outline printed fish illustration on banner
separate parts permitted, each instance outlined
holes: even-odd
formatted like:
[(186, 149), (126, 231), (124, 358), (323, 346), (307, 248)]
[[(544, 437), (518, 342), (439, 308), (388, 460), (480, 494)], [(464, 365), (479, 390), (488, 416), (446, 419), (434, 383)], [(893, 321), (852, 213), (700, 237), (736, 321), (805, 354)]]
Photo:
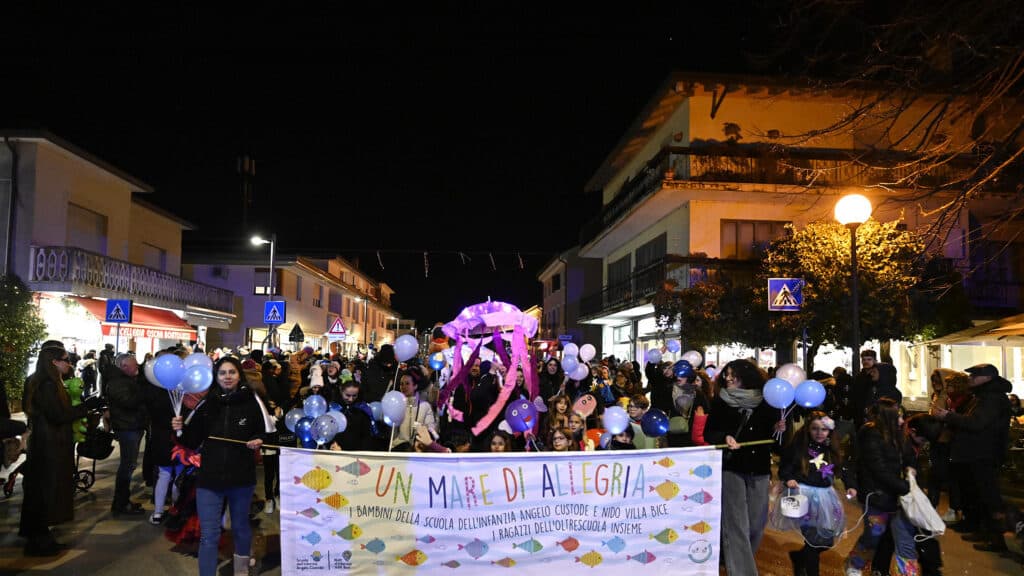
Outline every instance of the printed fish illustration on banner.
[(721, 518), (721, 453), (711, 447), (607, 452), (473, 454), (359, 453), (282, 449), (280, 457), (281, 502), (281, 574), (285, 576), (314, 576), (321, 573), (342, 573), (352, 576), (388, 574), (483, 574), (508, 571), (519, 576), (572, 576), (609, 573), (662, 574), (705, 576), (718, 567)]

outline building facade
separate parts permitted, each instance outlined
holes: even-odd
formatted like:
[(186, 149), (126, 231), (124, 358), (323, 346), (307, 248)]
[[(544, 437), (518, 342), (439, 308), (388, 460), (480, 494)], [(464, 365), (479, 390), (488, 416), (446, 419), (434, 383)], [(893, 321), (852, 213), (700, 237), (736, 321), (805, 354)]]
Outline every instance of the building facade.
[[(5, 207), (2, 223), (4, 269), (22, 278), (33, 291), (51, 338), (62, 340), (70, 348), (83, 354), (89, 350), (101, 350), (105, 344), (113, 344), (119, 351), (132, 350), (140, 356), (176, 344), (203, 346), (206, 330), (226, 327), (233, 319), (231, 292), (181, 278), (181, 233), (193, 227), (187, 222), (143, 200), (153, 190), (150, 186), (52, 134), (41, 132), (1, 132), (5, 145), (0, 147), (0, 205)], [(106, 299), (131, 299), (134, 311), (131, 323), (105, 323)]]
[(601, 271), (601, 263), (599, 259), (579, 257), (578, 245), (555, 256), (543, 267), (538, 275), (538, 281), (542, 284), (543, 302), (543, 314), (539, 319), (538, 338), (545, 341), (548, 350), (555, 348), (557, 343), (573, 342), (578, 346), (589, 342), (596, 347), (598, 359), (603, 356), (601, 330), (599, 326), (591, 324), (581, 324), (579, 320), (581, 303), (585, 290), (589, 287), (599, 285), (602, 280)]
[[(784, 234), (787, 223), (799, 228), (812, 221), (830, 221), (836, 200), (847, 193), (865, 194), (873, 201), (875, 220), (891, 221), (901, 217), (909, 230), (927, 230), (946, 199), (939, 195), (919, 196), (888, 183), (901, 181), (907, 168), (869, 169), (850, 159), (879, 139), (880, 135), (839, 130), (794, 143), (786, 135), (811, 134), (841, 117), (857, 94), (817, 92), (771, 80), (676, 73), (663, 84), (588, 183), (587, 190), (602, 197), (601, 214), (581, 231), (580, 257), (601, 259), (602, 269), (601, 290), (590, 290), (582, 301), (581, 321), (602, 327), (603, 350), (631, 358), (643, 358), (647, 350), (664, 345), (654, 317), (653, 296), (667, 278), (684, 287), (713, 273), (754, 276), (766, 244)], [(933, 249), (942, 255), (951, 269), (965, 272), (978, 268), (978, 257), (971, 244), (972, 232), (985, 223), (986, 215), (1013, 208), (1012, 201), (991, 189), (955, 214), (933, 238)], [(919, 394), (927, 391), (927, 374), (939, 361), (920, 346), (894, 342), (892, 353), (906, 393)], [(988, 290), (989, 305), (1011, 309), (1021, 307), (1020, 277), (1006, 267), (991, 272), (1000, 278), (1000, 290)], [(709, 360), (719, 365), (732, 359), (754, 357), (767, 367), (776, 363), (773, 350), (751, 350), (738, 345), (704, 351)], [(828, 369), (849, 363), (850, 353), (823, 347), (814, 365)], [(938, 127), (938, 134), (955, 142), (971, 130), (966, 121)], [(979, 305), (980, 293), (967, 280), (972, 302)], [(941, 178), (956, 177), (957, 165), (948, 165)], [(668, 337), (680, 337), (670, 327)], [(914, 126), (901, 126), (913, 134)]]
[[(280, 348), (293, 350), (307, 346), (345, 355), (350, 357), (377, 349), (384, 344), (391, 343), (409, 327), (391, 307), (391, 296), (395, 293), (386, 283), (374, 281), (343, 258), (316, 259), (299, 256), (283, 256), (275, 261), (274, 300), (286, 301), (286, 322), (278, 328)], [(235, 293), (237, 317), (228, 329), (219, 333), (210, 346), (259, 348), (268, 345), (268, 327), (264, 322), (263, 313), (269, 290), (268, 261), (262, 258), (224, 255), (188, 255), (184, 274), (193, 280), (218, 286)], [(302, 341), (289, 342), (289, 336), (297, 324), (303, 335)]]

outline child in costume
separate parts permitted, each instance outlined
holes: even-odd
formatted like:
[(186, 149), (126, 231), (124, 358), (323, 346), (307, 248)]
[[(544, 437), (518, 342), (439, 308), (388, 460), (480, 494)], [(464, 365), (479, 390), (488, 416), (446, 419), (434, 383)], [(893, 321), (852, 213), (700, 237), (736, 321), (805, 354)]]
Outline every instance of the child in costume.
[(804, 548), (789, 553), (795, 576), (818, 576), (821, 552), (832, 547), (836, 535), (842, 531), (845, 525), (843, 505), (833, 487), (836, 475), (842, 476), (848, 498), (856, 498), (856, 490), (852, 485), (853, 477), (845, 468), (838, 448), (832, 445), (831, 436), (836, 423), (823, 412), (814, 410), (809, 416), (807, 424), (798, 432), (784, 449), (779, 469), (779, 477), (788, 493), (797, 491), (808, 500), (808, 511), (798, 519), (782, 515), (782, 506), (775, 506), (771, 515), (772, 527), (782, 530), (799, 530), (805, 541)]

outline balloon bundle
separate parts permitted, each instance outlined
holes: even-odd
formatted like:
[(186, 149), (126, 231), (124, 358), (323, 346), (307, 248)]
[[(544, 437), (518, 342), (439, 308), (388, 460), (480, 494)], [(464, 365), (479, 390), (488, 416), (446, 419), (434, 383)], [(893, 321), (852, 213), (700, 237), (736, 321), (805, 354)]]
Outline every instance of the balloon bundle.
[(305, 448), (321, 447), (347, 428), (347, 418), (341, 411), (341, 406), (335, 403), (329, 405), (321, 395), (310, 395), (304, 400), (302, 408), (294, 408), (285, 415), (285, 424), (288, 429), (295, 433), (301, 444)]
[[(213, 363), (210, 357), (201, 352), (196, 352), (183, 359), (175, 354), (164, 354), (145, 364), (144, 371), (147, 381), (154, 385), (167, 390), (176, 416), (180, 416), (184, 395), (190, 393), (200, 393), (206, 391), (213, 382)], [(183, 431), (179, 430), (176, 435), (181, 436)]]
[(587, 362), (591, 361), (596, 354), (596, 348), (592, 345), (588, 343), (579, 347), (575, 344), (570, 342), (565, 345), (563, 349), (563, 356), (561, 365), (565, 373), (574, 380), (579, 381), (585, 379), (590, 372)]
[[(790, 363), (779, 367), (776, 372), (776, 377), (767, 381), (764, 387), (763, 393), (766, 402), (773, 407), (780, 409), (781, 419), (785, 420), (795, 407), (814, 408), (822, 404), (826, 396), (826, 390), (822, 384), (814, 380), (806, 380), (806, 372), (796, 364)], [(781, 440), (783, 432), (775, 432), (776, 440)]]

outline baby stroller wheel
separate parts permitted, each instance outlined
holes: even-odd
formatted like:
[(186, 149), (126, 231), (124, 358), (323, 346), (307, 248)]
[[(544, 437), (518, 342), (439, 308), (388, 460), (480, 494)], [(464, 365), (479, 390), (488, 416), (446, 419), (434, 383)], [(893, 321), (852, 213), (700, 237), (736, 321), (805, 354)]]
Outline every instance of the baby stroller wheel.
[(81, 490), (88, 490), (94, 484), (95, 476), (91, 470), (78, 470), (76, 473), (76, 481), (77, 487)]

